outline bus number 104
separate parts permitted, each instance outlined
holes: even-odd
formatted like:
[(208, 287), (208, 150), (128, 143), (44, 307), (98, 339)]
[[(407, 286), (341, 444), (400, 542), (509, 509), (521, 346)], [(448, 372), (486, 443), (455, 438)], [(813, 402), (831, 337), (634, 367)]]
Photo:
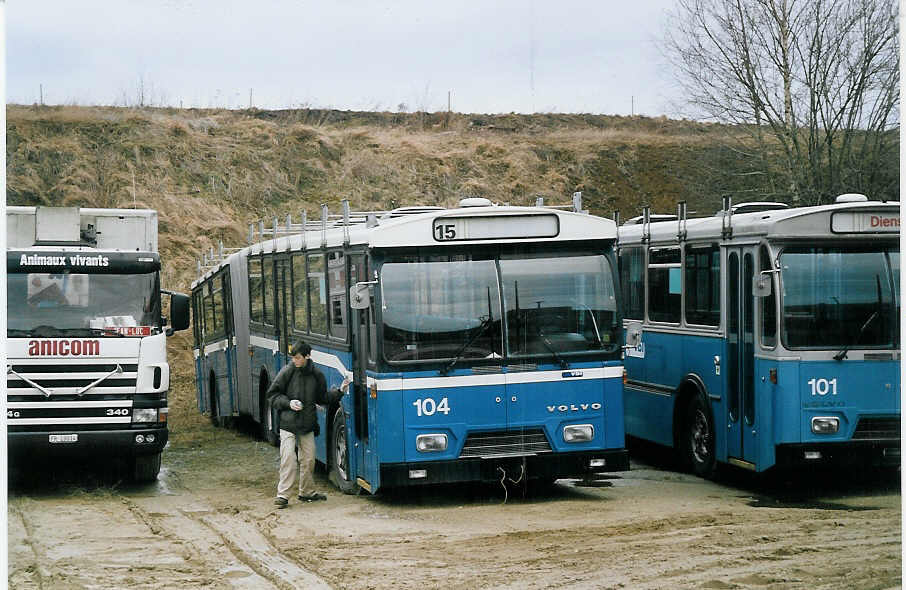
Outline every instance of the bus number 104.
[(437, 413), (442, 413), (446, 415), (451, 411), (449, 405), (447, 396), (437, 402), (432, 398), (418, 399), (412, 403), (417, 409), (417, 416), (431, 416)]
[(825, 396), (829, 393), (832, 395), (837, 395), (837, 378), (829, 380), (822, 378), (818, 379), (812, 378), (807, 382), (811, 389), (811, 395)]

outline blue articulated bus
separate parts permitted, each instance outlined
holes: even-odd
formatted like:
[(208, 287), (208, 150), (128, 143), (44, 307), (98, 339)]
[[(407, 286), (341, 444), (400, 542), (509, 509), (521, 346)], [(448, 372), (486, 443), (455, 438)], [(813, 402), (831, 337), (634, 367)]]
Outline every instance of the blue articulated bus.
[(856, 461), (871, 465), (900, 465), (900, 318), (899, 203), (870, 202), (864, 195), (841, 195), (833, 205), (793, 208), (777, 203), (749, 203), (732, 206), (728, 199), (714, 217), (687, 219), (683, 202), (675, 216), (654, 218), (648, 213), (619, 227), (618, 246), (627, 338), (625, 404), (627, 435), (675, 448), (681, 460), (697, 474), (709, 476), (720, 463), (760, 472), (779, 465)]
[(503, 479), (548, 480), (628, 469), (623, 419), (622, 321), (614, 251), (616, 224), (581, 211), (581, 196), (575, 197), (572, 208), (495, 206), (485, 199), (464, 199), (458, 208), (404, 208), (385, 213), (351, 213), (332, 215), (323, 206), (322, 220), (287, 224), (256, 232), (264, 239), (244, 248), (205, 255), (193, 293), (198, 408), (218, 424), (237, 416), (250, 417), (273, 442), (278, 428), (264, 392), (289, 357), (291, 343), (302, 338), (313, 347), (312, 358), (333, 388), (348, 374), (354, 381), (336, 407), (318, 407), (317, 460), (328, 467), (331, 481), (345, 492), (422, 484)]

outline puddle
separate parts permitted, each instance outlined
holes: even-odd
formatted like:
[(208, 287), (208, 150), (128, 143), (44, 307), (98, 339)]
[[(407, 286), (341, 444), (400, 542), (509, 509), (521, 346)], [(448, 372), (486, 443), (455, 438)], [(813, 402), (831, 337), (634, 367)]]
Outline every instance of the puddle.
[(790, 508), (819, 510), (842, 511), (868, 511), (879, 510), (881, 507), (867, 506), (855, 506), (847, 504), (835, 502), (826, 502), (815, 500), (806, 500), (774, 498), (766, 496), (756, 496), (751, 498), (747, 505), (751, 507), (762, 508)]

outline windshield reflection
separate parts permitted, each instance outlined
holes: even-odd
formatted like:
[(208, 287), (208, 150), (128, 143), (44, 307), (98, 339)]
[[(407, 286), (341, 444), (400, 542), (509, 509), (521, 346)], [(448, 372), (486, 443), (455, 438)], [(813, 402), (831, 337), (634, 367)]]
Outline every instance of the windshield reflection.
[(161, 312), (160, 301), (159, 276), (157, 272), (144, 274), (86, 274), (12, 273), (7, 275), (7, 321), (8, 337), (40, 336), (49, 337), (68, 335), (104, 335), (109, 329), (143, 326), (159, 329)]
[(896, 343), (899, 330), (899, 303), (896, 297), (898, 284), (892, 269), (899, 270), (899, 252), (878, 249), (803, 248), (797, 247), (784, 250), (780, 257), (782, 285), (783, 336), (786, 348), (826, 348), (891, 347)]

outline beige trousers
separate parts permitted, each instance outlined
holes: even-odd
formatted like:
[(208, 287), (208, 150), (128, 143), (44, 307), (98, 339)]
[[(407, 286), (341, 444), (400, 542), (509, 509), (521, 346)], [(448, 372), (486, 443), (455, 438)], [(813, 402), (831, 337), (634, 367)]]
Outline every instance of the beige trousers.
[[(288, 431), (280, 429), (280, 463), (277, 496), (288, 499), (297, 475), (299, 475), (299, 495), (310, 496), (316, 492), (313, 481), (313, 470), (315, 458), (315, 441), (313, 432), (298, 436)], [(298, 446), (298, 454), (295, 452)]]

